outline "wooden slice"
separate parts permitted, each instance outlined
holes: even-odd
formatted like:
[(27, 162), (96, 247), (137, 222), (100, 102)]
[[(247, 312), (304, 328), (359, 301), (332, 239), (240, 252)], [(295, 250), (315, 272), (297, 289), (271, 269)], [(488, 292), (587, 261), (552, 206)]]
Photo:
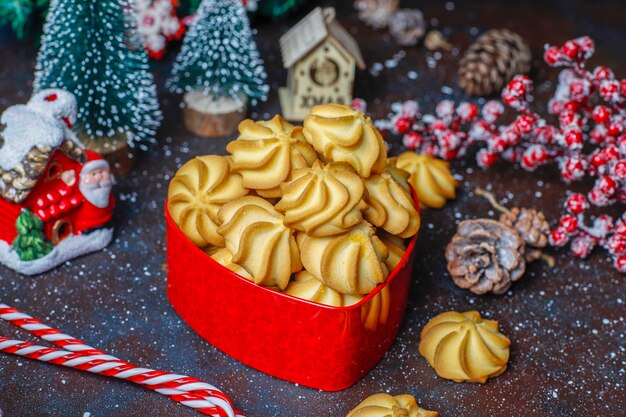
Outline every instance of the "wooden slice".
[(201, 91), (192, 91), (185, 94), (183, 98), (184, 105), (183, 112), (183, 118), (186, 128), (196, 135), (209, 138), (227, 136), (235, 133), (238, 125), (244, 118), (246, 113), (246, 100), (236, 100), (228, 97), (216, 99), (211, 96), (207, 96)]

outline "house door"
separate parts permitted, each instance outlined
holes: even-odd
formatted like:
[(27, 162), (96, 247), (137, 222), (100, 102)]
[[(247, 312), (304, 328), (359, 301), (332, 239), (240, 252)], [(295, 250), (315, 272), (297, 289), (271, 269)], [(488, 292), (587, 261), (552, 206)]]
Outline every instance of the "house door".
[(51, 239), (53, 244), (56, 245), (61, 241), (73, 233), (73, 227), (71, 223), (67, 220), (63, 219), (58, 219), (55, 223), (51, 231)]

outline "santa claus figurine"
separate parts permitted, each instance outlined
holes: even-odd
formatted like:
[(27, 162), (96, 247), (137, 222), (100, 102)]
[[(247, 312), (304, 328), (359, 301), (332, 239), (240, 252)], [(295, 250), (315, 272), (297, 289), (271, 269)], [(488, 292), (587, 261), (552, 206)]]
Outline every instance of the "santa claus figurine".
[(88, 230), (105, 224), (112, 218), (112, 210), (115, 204), (112, 188), (115, 183), (115, 178), (111, 171), (108, 163), (96, 152), (88, 150), (84, 152), (87, 156), (87, 161), (83, 166), (80, 172), (78, 188), (80, 192), (85, 199), (84, 215), (77, 222), (77, 226), (83, 230)]
[(0, 262), (25, 274), (35, 274), (43, 272), (70, 259), (103, 248), (111, 241), (113, 230), (108, 224), (111, 220), (115, 203), (112, 191), (115, 180), (106, 161), (96, 152), (85, 150), (72, 131), (72, 126), (76, 119), (76, 102), (73, 94), (57, 89), (48, 89), (35, 94), (27, 104), (9, 107), (0, 118), (0, 178)]

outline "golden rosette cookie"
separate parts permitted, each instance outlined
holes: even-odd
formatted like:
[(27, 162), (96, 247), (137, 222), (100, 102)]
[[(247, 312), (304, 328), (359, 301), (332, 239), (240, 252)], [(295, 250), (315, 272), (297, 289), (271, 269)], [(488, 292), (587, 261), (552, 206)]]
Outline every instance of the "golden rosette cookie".
[(404, 255), (406, 251), (406, 247), (404, 239), (381, 230), (377, 230), (377, 234), (380, 239), (385, 245), (389, 251), (389, 255), (385, 262), (387, 267), (390, 272), (393, 271), (400, 262)]
[(394, 396), (384, 393), (379, 393), (368, 397), (352, 410), (348, 413), (346, 417), (437, 417), (439, 413), (426, 410), (420, 407), (413, 396), (406, 394)]
[(337, 307), (342, 307), (355, 304), (361, 300), (364, 296), (354, 296), (342, 294), (330, 288), (325, 285), (306, 270), (303, 270), (295, 274), (294, 278), (283, 292), (293, 296), (322, 304)]
[(217, 213), (221, 205), (226, 202), (248, 194), (248, 190), (243, 187), (241, 175), (230, 173), (229, 163), (225, 157), (213, 155), (195, 157), (180, 168), (170, 183), (168, 193), (168, 210), (172, 219), (186, 236), (198, 247), (204, 248), (210, 245), (224, 247), (224, 240), (217, 232)]
[(363, 217), (361, 210), (367, 207), (362, 199), (365, 189), (363, 181), (347, 163), (332, 162), (325, 165), (320, 161), (316, 161), (312, 167), (295, 171), (291, 182), (283, 184), (283, 197), (276, 205), (275, 209), (285, 214), (284, 221), (286, 225), (315, 237), (321, 237), (340, 234), (362, 221)]
[(431, 156), (408, 151), (400, 155), (396, 160), (396, 166), (410, 173), (409, 183), (413, 186), (418, 197), (419, 201), (421, 207), (432, 208), (440, 208), (444, 206), (447, 199), (452, 199), (456, 198), (456, 187), (458, 187), (458, 183), (452, 175), (449, 167), (449, 163)]
[(211, 258), (226, 268), (235, 273), (247, 279), (252, 281), (253, 277), (242, 267), (232, 261), (232, 253), (228, 249), (224, 248), (211, 248), (213, 249), (207, 252)]
[(453, 312), (445, 312), (431, 319), (422, 330), (419, 351), (421, 355), (425, 357), (440, 377), (458, 382), (474, 382), (485, 383), (488, 378), (498, 376), (506, 370), (509, 357), (510, 340), (498, 331), (498, 322), (491, 320), (483, 320), (476, 310), (463, 313)]
[(317, 160), (317, 155), (313, 148), (307, 143), (302, 133), (302, 128), (291, 125), (277, 114), (273, 119), (266, 121), (260, 121), (256, 122), (249, 119), (242, 121), (239, 125), (239, 135), (237, 139), (229, 143), (226, 148), (230, 154), (231, 170), (242, 175), (244, 187), (256, 190), (261, 195), (268, 198), (281, 197), (280, 183), (290, 179), (294, 170), (309, 167)]
[(380, 173), (385, 169), (387, 153), (386, 145), (380, 133), (369, 118), (362, 113), (348, 106), (336, 104), (315, 105), (311, 110), (310, 114), (305, 118), (303, 131), (307, 141), (328, 161), (341, 161), (349, 163), (361, 177), (367, 178), (373, 173)]
[(360, 295), (367, 294), (373, 290), (378, 284), (383, 283), (388, 274), (388, 269), (384, 263), (389, 254), (387, 248), (375, 234), (374, 226), (364, 221), (343, 234), (327, 237), (313, 237), (300, 232), (297, 237), (304, 268), (329, 287), (343, 294)]
[(410, 193), (399, 184), (391, 173), (387, 172), (371, 176), (364, 180), (367, 192), (364, 197), (364, 201), (368, 206), (364, 212), (366, 220), (392, 234), (405, 238), (411, 237), (417, 233), (420, 225), (420, 217), (419, 213), (415, 207), (415, 203)]
[(298, 247), (292, 230), (283, 224), (283, 216), (268, 202), (261, 197), (251, 196), (246, 196), (225, 204), (219, 209), (218, 218), (221, 224), (217, 231), (224, 238), (227, 249), (233, 254), (232, 262), (241, 266), (252, 276), (255, 283), (266, 286), (276, 286), (282, 290), (286, 287), (292, 274), (302, 269)]

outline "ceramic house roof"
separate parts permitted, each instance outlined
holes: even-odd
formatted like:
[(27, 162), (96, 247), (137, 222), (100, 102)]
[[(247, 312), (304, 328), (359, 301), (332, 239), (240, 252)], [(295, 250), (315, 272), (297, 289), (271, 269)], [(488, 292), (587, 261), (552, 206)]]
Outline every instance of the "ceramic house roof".
[(53, 154), (58, 150), (74, 160), (81, 160), (85, 157), (76, 135), (69, 128), (76, 119), (77, 104), (74, 96), (69, 92), (59, 89), (43, 89), (33, 95), (25, 105), (18, 104), (7, 108), (0, 116), (0, 197), (17, 204), (22, 203), (29, 195), (46, 169)]
[(333, 8), (323, 8), (317, 7), (310, 13), (293, 27), (284, 35), (280, 38), (280, 45), (284, 68), (289, 68), (314, 49), (319, 45), (330, 35), (341, 44), (355, 60), (357, 65), (361, 69), (365, 69), (365, 63), (358, 45), (356, 41), (335, 19), (335, 12)]
[(29, 195), (45, 171), (54, 152), (60, 150), (70, 158), (78, 160), (83, 157), (83, 151), (77, 143), (66, 136), (66, 129), (51, 119), (25, 106), (17, 105), (6, 110), (0, 119), (0, 197), (17, 204), (22, 203)]

